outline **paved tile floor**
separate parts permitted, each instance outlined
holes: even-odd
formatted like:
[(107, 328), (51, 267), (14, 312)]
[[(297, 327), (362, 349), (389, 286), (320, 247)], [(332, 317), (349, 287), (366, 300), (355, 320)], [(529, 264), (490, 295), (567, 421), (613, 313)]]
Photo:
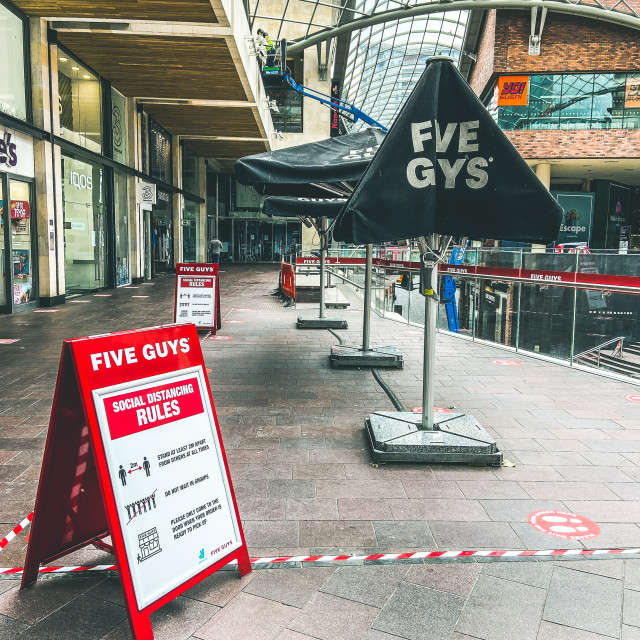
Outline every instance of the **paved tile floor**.
[[(513, 468), (371, 464), (362, 426), (367, 413), (394, 408), (369, 371), (329, 369), (328, 354), (336, 339), (327, 331), (296, 331), (294, 322), (300, 313), (313, 315), (316, 309), (284, 308), (271, 294), (278, 279), (275, 267), (225, 265), (221, 276), (225, 340), (204, 339), (202, 344), (251, 556), (321, 553), (372, 553), (434, 549), (526, 549), (640, 547), (640, 406), (624, 398), (639, 391), (636, 386), (444, 335), (437, 338), (436, 404), (473, 414), (494, 435)], [(640, 559), (579, 560), (505, 562), (501, 561), (258, 569), (240, 581), (234, 570), (218, 573), (153, 615), (157, 638), (328, 640), (452, 639), (593, 640), (599, 638), (640, 639)], [(62, 339), (167, 322), (172, 320), (173, 280), (169, 277), (142, 286), (73, 299), (54, 313), (24, 313), (0, 318), (0, 337), (20, 340), (0, 347), (0, 533), (4, 534), (33, 509)], [(101, 575), (41, 578), (36, 586), (19, 593), (16, 580), (0, 579), (0, 637), (124, 639), (130, 637), (117, 577)], [(398, 346), (405, 355), (405, 369), (381, 373), (407, 408), (420, 405), (422, 340), (414, 328), (373, 317), (372, 343)], [(538, 532), (527, 523), (529, 513), (545, 508), (575, 511), (599, 523), (600, 536), (584, 542), (560, 541)], [(22, 566), (27, 538), (23, 532), (0, 555), (1, 567)], [(355, 305), (343, 313), (351, 328), (340, 333), (348, 343), (361, 341), (361, 310)], [(110, 563), (110, 556), (87, 548), (64, 559), (65, 564)], [(518, 359), (522, 366), (505, 368), (492, 362), (497, 359)]]

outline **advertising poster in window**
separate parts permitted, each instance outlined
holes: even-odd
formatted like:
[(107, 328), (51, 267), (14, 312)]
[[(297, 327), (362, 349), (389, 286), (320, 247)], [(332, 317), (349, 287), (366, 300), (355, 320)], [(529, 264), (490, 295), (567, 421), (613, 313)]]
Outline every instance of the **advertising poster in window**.
[(498, 80), (498, 106), (525, 106), (528, 104), (529, 82), (529, 76), (500, 76)]
[(551, 192), (556, 199), (564, 211), (559, 233), (556, 244), (579, 243), (583, 243), (588, 246), (591, 241), (592, 225), (594, 205), (594, 195), (589, 193), (561, 192)]
[(155, 601), (242, 545), (208, 395), (200, 366), (94, 391), (93, 396), (129, 566), (139, 610)]

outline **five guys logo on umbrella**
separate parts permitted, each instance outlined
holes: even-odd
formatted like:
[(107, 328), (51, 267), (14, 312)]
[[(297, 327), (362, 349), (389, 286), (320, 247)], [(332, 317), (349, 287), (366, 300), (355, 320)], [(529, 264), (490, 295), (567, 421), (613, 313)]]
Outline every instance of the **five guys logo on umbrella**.
[(455, 136), (457, 136), (458, 153), (462, 156), (453, 162), (446, 158), (437, 158), (436, 168), (428, 157), (420, 156), (411, 160), (407, 166), (407, 180), (414, 189), (437, 185), (436, 173), (444, 180), (444, 189), (454, 189), (459, 174), (466, 175), (466, 185), (473, 189), (480, 189), (488, 183), (488, 176), (485, 170), (492, 158), (487, 159), (477, 156), (470, 158), (468, 154), (478, 152), (478, 131), (480, 124), (478, 120), (440, 125), (438, 121), (429, 120), (411, 124), (411, 134), (414, 152), (419, 153), (425, 150), (425, 144), (435, 145), (436, 154), (447, 152)]

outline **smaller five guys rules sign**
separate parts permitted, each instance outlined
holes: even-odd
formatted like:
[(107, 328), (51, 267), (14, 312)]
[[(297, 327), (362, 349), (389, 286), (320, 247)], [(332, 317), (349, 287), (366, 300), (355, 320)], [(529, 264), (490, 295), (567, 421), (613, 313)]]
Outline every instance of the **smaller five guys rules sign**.
[(111, 535), (133, 635), (138, 640), (153, 639), (149, 614), (229, 562), (236, 559), (242, 576), (251, 569), (196, 328), (192, 325), (172, 325), (64, 341), (63, 350), (23, 580), (23, 587), (36, 580), (38, 565)]
[(199, 328), (215, 329), (218, 297), (218, 265), (202, 263), (181, 263), (176, 266), (176, 287), (174, 320), (178, 324), (193, 323)]

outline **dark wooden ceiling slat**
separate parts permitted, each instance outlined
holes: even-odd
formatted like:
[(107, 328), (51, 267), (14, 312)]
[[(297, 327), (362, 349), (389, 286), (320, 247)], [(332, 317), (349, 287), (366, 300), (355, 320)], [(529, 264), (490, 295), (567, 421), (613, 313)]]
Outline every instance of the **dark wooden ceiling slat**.
[(246, 95), (226, 42), (222, 39), (148, 36), (116, 33), (59, 32), (59, 41), (75, 55), (111, 82), (120, 92), (129, 97), (147, 97), (216, 100), (246, 100)]
[(85, 18), (191, 22), (218, 23), (209, 0), (111, 0), (104, 2), (97, 0), (12, 0), (13, 4), (30, 16), (39, 16), (69, 18)]

